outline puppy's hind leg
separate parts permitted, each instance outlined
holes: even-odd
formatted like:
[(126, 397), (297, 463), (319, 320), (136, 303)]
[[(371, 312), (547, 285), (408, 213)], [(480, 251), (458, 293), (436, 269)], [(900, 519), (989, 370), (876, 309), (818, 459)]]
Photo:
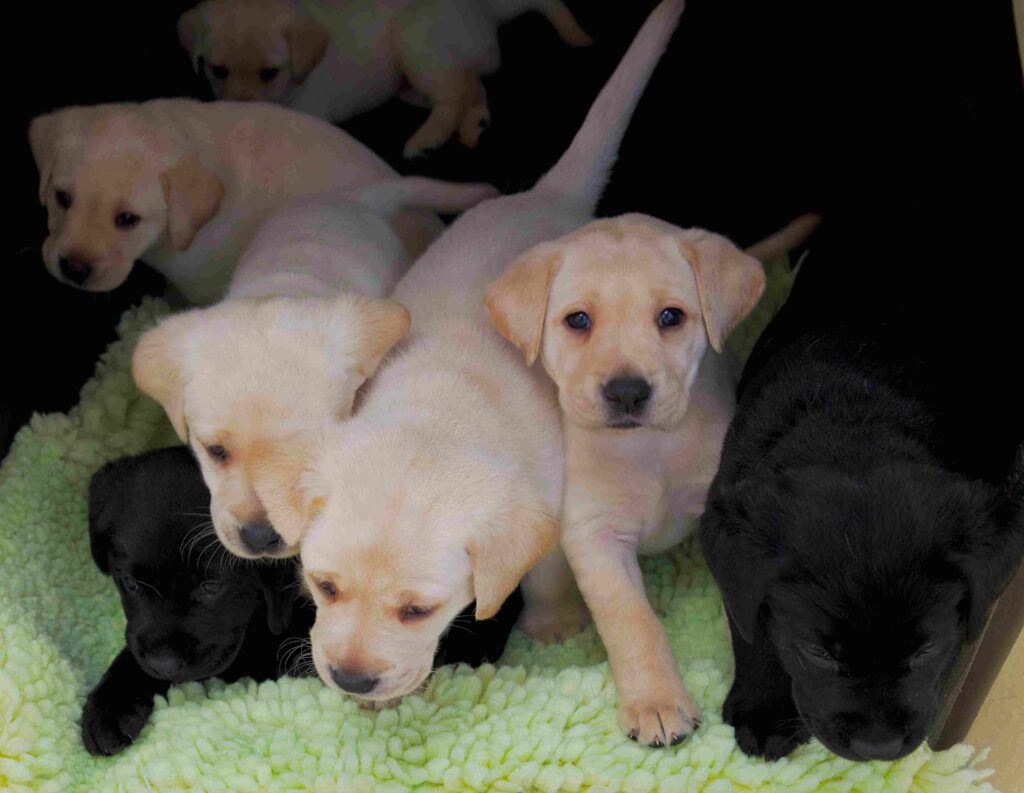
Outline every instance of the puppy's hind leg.
[[(409, 75), (411, 82), (430, 97), (432, 104), (430, 115), (424, 123), (406, 142), (403, 153), (408, 160), (441, 146), (456, 133), (470, 109), (479, 106), (482, 94), (478, 75), (471, 69), (460, 66), (452, 66), (433, 74)], [(468, 135), (469, 139), (475, 144), (474, 135)]]
[(590, 621), (590, 614), (576, 585), (570, 568), (561, 548), (556, 546), (527, 574), (522, 583), (524, 607), (517, 626), (530, 636), (545, 643), (560, 642), (582, 631)]

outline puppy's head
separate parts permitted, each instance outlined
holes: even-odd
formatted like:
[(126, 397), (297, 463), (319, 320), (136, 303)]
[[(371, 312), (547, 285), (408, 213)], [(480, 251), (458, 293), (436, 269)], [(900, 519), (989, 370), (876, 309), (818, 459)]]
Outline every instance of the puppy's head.
[(702, 539), (735, 628), (748, 640), (758, 631), (766, 631), (792, 681), (792, 691), (798, 710), (812, 733), (837, 755), (856, 760), (895, 759), (911, 752), (925, 739), (938, 710), (941, 684), (961, 641), (977, 638), (991, 603), (1024, 553), (1024, 530), (1020, 509), (991, 487), (931, 469), (891, 465), (858, 480), (824, 468), (792, 471), (776, 482), (745, 481), (712, 503), (713, 524), (702, 528)]
[(150, 247), (167, 240), (175, 250), (186, 250), (199, 229), (216, 214), (224, 194), (223, 184), (192, 155), (184, 155), (136, 110), (100, 106), (93, 108), (70, 108), (35, 118), (30, 125), (29, 140), (40, 175), (39, 199), (48, 211), (48, 236), (43, 245), (43, 260), (49, 272), (59, 279), (85, 291), (102, 292), (112, 290), (126, 280), (134, 264)]
[(216, 97), (229, 100), (285, 102), (292, 88), (306, 79), (323, 57), (330, 42), (330, 33), (314, 19), (299, 12), (294, 5), (278, 0), (208, 0), (181, 16), (178, 23), (179, 39), (189, 54), (196, 69), (205, 75)]
[(303, 438), (323, 424), (350, 416), (357, 389), (373, 374), (385, 354), (409, 331), (410, 315), (400, 304), (345, 295), (327, 299), (274, 298), (265, 300), (236, 300), (170, 317), (141, 338), (133, 355), (133, 373), (140, 390), (160, 402), (180, 437), (192, 446), (211, 494), (210, 509), (218, 537), (233, 554), (248, 557), (295, 555), (300, 536), (270, 523), (259, 493), (259, 479), (290, 470), (293, 458), (303, 452)]
[(698, 230), (684, 230), (642, 215), (630, 215), (595, 222), (560, 240), (536, 246), (514, 262), (487, 294), (487, 310), (498, 331), (522, 350), (529, 366), (538, 357), (558, 385), (561, 407), (569, 420), (584, 427), (673, 429), (682, 419), (688, 407), (690, 389), (709, 342), (719, 353), (730, 330), (753, 308), (765, 288), (762, 265), (719, 236)]
[[(436, 432), (427, 437), (405, 427), (352, 426), (353, 422), (333, 428), (303, 477), (303, 518), (310, 521), (301, 549), (304, 577), (317, 605), (316, 622), (311, 634), (313, 660), (323, 682), (370, 702), (386, 702), (416, 691), (427, 679), (441, 638), (465, 607), (475, 600), (476, 620), (492, 619), (526, 573), (557, 539), (556, 518), (515, 497), (513, 473)], [(279, 510), (295, 509), (282, 500), (270, 507), (276, 523)]]
[(98, 568), (115, 579), (127, 620), (126, 643), (142, 669), (150, 676), (175, 682), (204, 679), (223, 673), (237, 658), (247, 631), (266, 630), (278, 635), (288, 627), (296, 591), (297, 573), (292, 562), (241, 566), (223, 551), (204, 518), (209, 496), (189, 449), (176, 447), (122, 459), (103, 467), (92, 479), (89, 492), (89, 525), (92, 553)]

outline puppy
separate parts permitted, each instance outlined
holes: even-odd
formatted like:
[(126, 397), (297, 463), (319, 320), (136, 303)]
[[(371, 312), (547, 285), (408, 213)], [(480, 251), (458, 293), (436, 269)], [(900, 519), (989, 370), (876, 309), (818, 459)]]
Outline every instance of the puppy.
[(407, 268), (410, 260), (387, 219), (412, 203), (456, 212), (496, 193), (487, 185), (451, 185), (417, 177), (367, 187), (353, 193), (305, 200), (267, 220), (241, 259), (224, 303), (169, 317), (141, 338), (133, 355), (133, 374), (140, 389), (161, 403), (179, 436), (193, 448), (212, 496), (210, 510), (218, 538), (232, 553), (245, 557), (294, 555), (298, 546), (287, 546), (270, 524), (254, 486), (252, 471), (285, 440), (350, 414), (357, 390), (374, 372), (382, 358), (409, 330), (409, 316), (404, 307), (384, 298)]
[[(921, 222), (910, 223), (911, 203), (899, 205), (896, 222), (851, 223), (814, 240), (789, 301), (762, 336), (741, 380), (738, 405), (700, 526), (701, 544), (725, 600), (737, 672), (723, 712), (744, 752), (775, 760), (813, 736), (839, 756), (855, 760), (892, 760), (910, 753), (924, 740), (938, 712), (941, 684), (961, 642), (979, 636), (989, 607), (1024, 555), (1024, 447), (1011, 470), (1014, 448), (1023, 438), (1018, 385), (1012, 386), (1001, 341), (1016, 322), (1016, 290), (996, 287), (1003, 248), (996, 223), (982, 236), (962, 212), (961, 198), (938, 186), (935, 199), (921, 198)], [(957, 278), (940, 277), (944, 260), (955, 263)], [(971, 252), (972, 271), (963, 270), (964, 251)], [(992, 216), (978, 210), (979, 220), (990, 225)]]
[(290, 544), (300, 540), (304, 574), (319, 608), (311, 638), (316, 669), (325, 682), (370, 702), (387, 701), (416, 690), (426, 677), (438, 639), (455, 614), (474, 599), (477, 620), (489, 619), (526, 573), (544, 560), (524, 581), (524, 627), (540, 633), (567, 593), (544, 588), (565, 559), (556, 552), (562, 473), (561, 435), (555, 394), (545, 374), (524, 369), (515, 351), (489, 326), (482, 303), (488, 286), (518, 254), (540, 241), (557, 238), (589, 221), (629, 118), (676, 24), (683, 4), (664, 1), (650, 16), (589, 113), (568, 151), (531, 192), (482, 203), (462, 216), (413, 267), (394, 292), (416, 319), (415, 329), (400, 353), (392, 357), (376, 376), (352, 420), (332, 427), (311, 452), (268, 461), (257, 474), (257, 486), (274, 524)]
[(254, 566), (242, 565), (224, 552), (202, 521), (209, 497), (190, 451), (178, 446), (112, 462), (93, 475), (89, 492), (89, 526), (92, 555), (99, 570), (115, 579), (127, 621), (124, 647), (87, 699), (81, 721), (83, 742), (91, 755), (113, 755), (132, 743), (148, 721), (156, 694), (165, 694), (172, 684), (215, 677), (230, 681), (247, 676), (259, 681), (281, 675), (282, 650), (306, 637), (313, 620), (313, 607), (300, 593), (297, 566), (290, 561)]
[[(86, 291), (107, 292), (125, 281), (136, 259), (143, 259), (162, 273), (192, 304), (212, 303), (222, 295), (237, 261), (263, 220), (302, 196), (348, 189), (397, 177), (396, 173), (366, 147), (327, 123), (276, 106), (235, 103), (205, 103), (172, 98), (144, 103), (68, 108), (34, 118), (29, 129), (30, 144), (40, 174), (39, 201), (47, 208), (49, 234), (42, 247), (44, 263), (52, 275)], [(416, 257), (443, 228), (436, 217), (422, 212), (403, 212), (394, 222), (408, 252)]]
[[(760, 262), (717, 235), (698, 230), (685, 230), (642, 214), (595, 221), (557, 241), (538, 244), (514, 262), (488, 293), (487, 306), (496, 329), (523, 351), (528, 367), (538, 358), (557, 386), (564, 419), (566, 476), (561, 518), (561, 543), (606, 648), (619, 693), (619, 719), (631, 737), (654, 746), (678, 743), (699, 722), (699, 711), (686, 690), (661, 625), (646, 599), (637, 553), (660, 553), (691, 534), (717, 467), (722, 441), (734, 408), (734, 363), (722, 355), (726, 335), (758, 302), (766, 281)], [(578, 625), (587, 618), (581, 604)]]
[(431, 115), (405, 145), (406, 158), (437, 147), (457, 133), (463, 144), (474, 147), (490, 117), (479, 75), (495, 72), (501, 63), (496, 28), (504, 22), (531, 10), (545, 14), (568, 45), (585, 46), (591, 41), (561, 0), (393, 0), (350, 0), (344, 3), (310, 3), (301, 8), (284, 0), (206, 0), (179, 18), (178, 35), (198, 71), (206, 76), (217, 98), (277, 102), (332, 122), (341, 122), (379, 105), (400, 90), (404, 78), (430, 102)]

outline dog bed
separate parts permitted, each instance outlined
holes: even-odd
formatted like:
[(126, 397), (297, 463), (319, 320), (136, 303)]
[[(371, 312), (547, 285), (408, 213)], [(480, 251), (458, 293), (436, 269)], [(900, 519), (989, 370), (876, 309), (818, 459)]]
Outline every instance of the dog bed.
[[(176, 686), (161, 700), (137, 742), (115, 758), (93, 758), (82, 749), (78, 722), (84, 698), (123, 644), (124, 620), (114, 585), (92, 563), (86, 525), (86, 495), (89, 475), (110, 459), (177, 442), (159, 407), (136, 392), (129, 371), (131, 347), (139, 334), (168, 309), (160, 301), (149, 301), (123, 316), (117, 340), (101, 358), (94, 377), (82, 390), (80, 405), (67, 415), (37, 416), (20, 432), (0, 471), (0, 791), (99, 791), (479, 791), (749, 791), (886, 791), (974, 793), (993, 791), (982, 765), (985, 754), (963, 745), (938, 753), (922, 748), (898, 762), (853, 763), (833, 756), (817, 743), (805, 745), (783, 760), (769, 764), (742, 755), (720, 713), (731, 679), (731, 654), (717, 590), (694, 542), (643, 565), (652, 604), (662, 618), (688, 687), (704, 711), (704, 726), (680, 746), (655, 751), (627, 740), (616, 723), (615, 693), (603, 649), (592, 627), (562, 646), (543, 646), (515, 631), (499, 666), (444, 668), (435, 673), (422, 695), (407, 698), (397, 709), (369, 713), (314, 678), (226, 685), (218, 681)], [(745, 352), (788, 292), (788, 270), (779, 269), (756, 316), (730, 340)]]

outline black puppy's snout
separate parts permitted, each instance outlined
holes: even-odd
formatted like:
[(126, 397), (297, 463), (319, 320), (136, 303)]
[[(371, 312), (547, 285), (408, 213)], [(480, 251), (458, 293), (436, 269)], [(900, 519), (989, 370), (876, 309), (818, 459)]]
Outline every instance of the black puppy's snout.
[(616, 413), (625, 414), (637, 414), (644, 410), (652, 392), (651, 386), (645, 379), (637, 377), (617, 377), (608, 381), (603, 387), (603, 394), (606, 402)]
[(171, 650), (162, 650), (155, 652), (146, 654), (145, 658), (146, 664), (152, 674), (159, 678), (166, 679), (172, 679), (176, 677), (183, 667), (182, 659), (179, 655)]
[(903, 755), (906, 743), (903, 735), (888, 729), (881, 731), (877, 730), (865, 732), (850, 737), (850, 749), (860, 760), (893, 760)]
[(239, 530), (239, 538), (246, 549), (255, 554), (276, 550), (283, 546), (283, 540), (270, 523), (266, 520), (242, 525)]
[(366, 675), (362, 675), (342, 668), (331, 666), (330, 673), (332, 680), (343, 690), (349, 693), (356, 694), (366, 694), (372, 691), (379, 681), (379, 678)]
[(90, 276), (93, 268), (91, 263), (80, 258), (66, 257), (60, 257), (58, 262), (61, 275), (68, 281), (75, 284), (80, 285), (84, 284)]

